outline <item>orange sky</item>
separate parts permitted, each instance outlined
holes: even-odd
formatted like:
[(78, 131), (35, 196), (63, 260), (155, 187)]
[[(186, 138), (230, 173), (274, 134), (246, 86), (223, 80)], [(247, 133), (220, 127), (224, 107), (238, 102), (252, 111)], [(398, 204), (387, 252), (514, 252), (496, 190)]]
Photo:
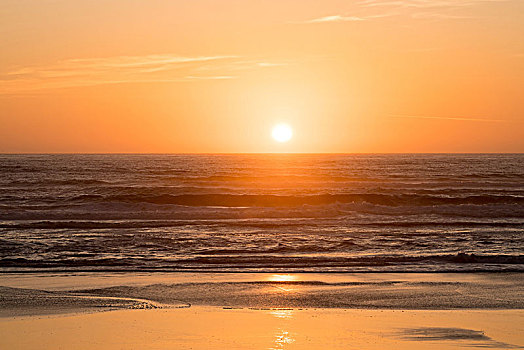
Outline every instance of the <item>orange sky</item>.
[[(202, 0), (3, 0), (0, 9), (0, 152), (524, 152), (524, 1), (520, 0)], [(289, 143), (277, 144), (270, 136), (272, 126), (282, 121), (294, 127), (294, 137)]]

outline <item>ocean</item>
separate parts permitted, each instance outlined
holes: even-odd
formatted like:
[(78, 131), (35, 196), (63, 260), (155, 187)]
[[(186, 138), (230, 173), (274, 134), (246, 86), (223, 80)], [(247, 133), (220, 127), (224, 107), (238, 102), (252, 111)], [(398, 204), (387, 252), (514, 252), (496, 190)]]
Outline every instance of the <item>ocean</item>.
[(524, 271), (524, 154), (345, 154), (133, 155), (109, 155), (0, 155), (0, 272), (156, 271), (165, 272), (407, 272)]

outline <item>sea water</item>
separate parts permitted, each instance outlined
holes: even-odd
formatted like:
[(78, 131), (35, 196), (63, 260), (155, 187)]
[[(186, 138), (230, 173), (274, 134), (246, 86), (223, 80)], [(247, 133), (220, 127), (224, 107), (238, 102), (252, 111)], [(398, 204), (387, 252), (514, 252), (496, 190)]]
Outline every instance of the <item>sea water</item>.
[(458, 271), (524, 271), (524, 154), (280, 154), (192, 155), (154, 155), (0, 155), (0, 271), (180, 271), (259, 272)]

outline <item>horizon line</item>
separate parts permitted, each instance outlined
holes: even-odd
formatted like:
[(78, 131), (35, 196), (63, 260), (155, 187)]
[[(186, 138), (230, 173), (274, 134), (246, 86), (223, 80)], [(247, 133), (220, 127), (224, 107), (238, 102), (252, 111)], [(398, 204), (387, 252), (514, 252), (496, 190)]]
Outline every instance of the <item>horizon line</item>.
[(413, 154), (493, 154), (524, 154), (524, 151), (520, 152), (0, 152), (0, 155), (366, 155), (375, 154), (390, 155)]

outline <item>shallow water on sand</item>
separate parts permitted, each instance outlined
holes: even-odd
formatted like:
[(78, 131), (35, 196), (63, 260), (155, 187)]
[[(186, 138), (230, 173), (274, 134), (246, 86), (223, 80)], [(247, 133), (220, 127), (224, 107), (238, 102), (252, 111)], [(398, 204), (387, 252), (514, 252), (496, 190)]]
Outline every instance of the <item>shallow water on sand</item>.
[(317, 274), (313, 273), (299, 274), (228, 273), (224, 274), (202, 273), (156, 273), (152, 274), (136, 273), (69, 273), (49, 274), (10, 274), (0, 277), (0, 317), (30, 314), (48, 314), (70, 312), (77, 310), (107, 310), (127, 308), (163, 308), (205, 306), (214, 306), (225, 308), (273, 309), (277, 308), (408, 309), (524, 309), (524, 283), (520, 273), (463, 273), (457, 274), (437, 273), (421, 274), (413, 273)]

